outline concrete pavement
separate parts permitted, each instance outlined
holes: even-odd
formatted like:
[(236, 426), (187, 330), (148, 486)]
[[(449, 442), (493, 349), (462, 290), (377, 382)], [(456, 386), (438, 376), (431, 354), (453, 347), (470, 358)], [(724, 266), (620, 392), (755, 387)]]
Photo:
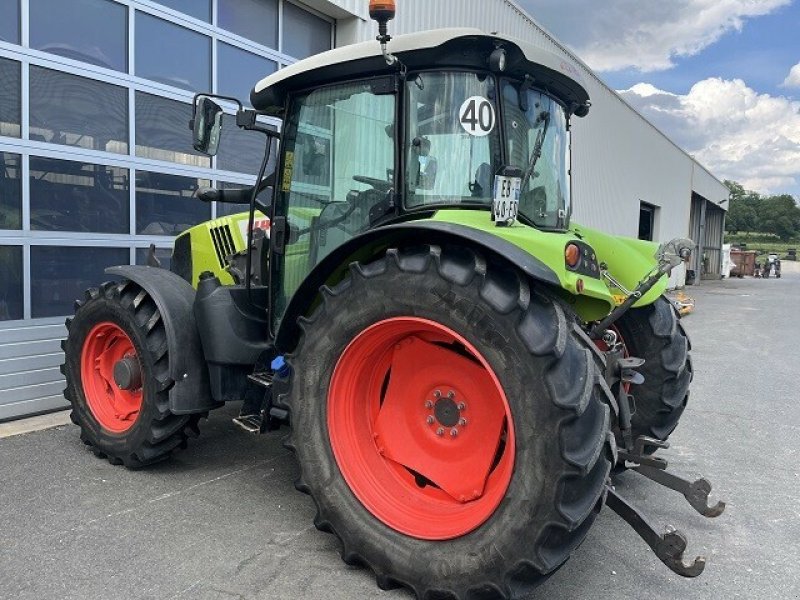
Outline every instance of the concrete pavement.
[[(77, 427), (70, 424), (0, 440), (0, 598), (26, 600), (58, 598), (202, 600), (244, 598), (408, 599), (406, 591), (380, 592), (369, 572), (342, 564), (335, 539), (312, 528), (313, 502), (292, 488), (296, 465), (280, 443), (280, 434), (254, 438), (238, 431), (229, 421), (236, 407), (213, 414), (198, 439), (168, 462), (143, 471), (131, 472), (95, 458), (79, 440)], [(706, 554), (709, 563), (705, 573), (694, 581), (673, 576), (626, 525), (606, 509), (569, 563), (540, 588), (536, 597), (549, 599), (787, 599), (800, 598), (800, 469), (797, 464), (800, 433), (800, 351), (800, 273), (786, 271), (782, 280), (729, 280), (688, 289), (698, 306), (684, 322), (693, 340), (695, 373), (691, 402), (666, 456), (676, 472), (690, 476), (705, 475), (714, 483), (716, 495), (729, 503), (725, 515), (710, 521), (694, 513), (681, 497), (630, 473), (619, 478), (618, 489), (647, 512), (655, 523), (674, 525), (689, 536), (689, 554)]]

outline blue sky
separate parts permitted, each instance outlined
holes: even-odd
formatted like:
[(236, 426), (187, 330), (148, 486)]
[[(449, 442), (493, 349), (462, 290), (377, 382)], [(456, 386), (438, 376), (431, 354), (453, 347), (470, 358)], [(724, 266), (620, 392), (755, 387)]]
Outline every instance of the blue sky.
[(800, 0), (517, 0), (539, 22), (567, 45), (631, 104), (720, 178), (734, 179), (761, 193), (790, 193), (800, 199)]
[(800, 100), (800, 88), (789, 89), (780, 87), (792, 66), (800, 62), (800, 1), (778, 9), (773, 13), (746, 21), (741, 31), (734, 30), (727, 33), (718, 41), (694, 56), (675, 58), (675, 68), (649, 73), (644, 79), (637, 69), (629, 69), (603, 73), (603, 77), (614, 89), (627, 89), (644, 80), (658, 88), (681, 94), (686, 94), (695, 82), (712, 77), (727, 79), (741, 78), (757, 92), (787, 96)]

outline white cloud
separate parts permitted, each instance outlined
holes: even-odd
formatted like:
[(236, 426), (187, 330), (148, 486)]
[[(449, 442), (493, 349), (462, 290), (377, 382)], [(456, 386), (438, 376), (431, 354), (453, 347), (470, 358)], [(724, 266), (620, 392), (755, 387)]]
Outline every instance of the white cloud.
[(718, 40), (728, 32), (741, 30), (747, 19), (768, 14), (787, 4), (792, 0), (671, 0), (667, 1), (609, 0), (602, 2), (588, 2), (584, 0), (519, 0), (534, 18), (575, 49), (576, 53), (594, 69), (600, 71), (613, 71), (632, 67), (645, 72), (671, 69), (675, 57), (695, 55)]
[(788, 75), (781, 86), (789, 88), (794, 87), (800, 88), (800, 62), (792, 67)]
[(649, 84), (640, 84), (619, 93), (646, 117), (720, 178), (740, 181), (746, 188), (766, 193), (790, 192), (796, 194), (800, 187), (800, 101), (758, 93), (749, 87), (741, 79), (729, 80), (711, 78), (696, 83), (686, 95), (678, 95), (660, 90)]

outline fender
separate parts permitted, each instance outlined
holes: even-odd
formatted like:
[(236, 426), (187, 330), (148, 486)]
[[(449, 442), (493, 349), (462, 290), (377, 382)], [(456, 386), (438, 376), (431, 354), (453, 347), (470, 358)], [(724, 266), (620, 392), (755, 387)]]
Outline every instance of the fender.
[(300, 332), (296, 319), (307, 314), (313, 305), (322, 286), (336, 284), (338, 276), (354, 261), (368, 261), (394, 245), (447, 244), (458, 244), (476, 248), (487, 254), (510, 262), (533, 279), (561, 289), (561, 283), (555, 272), (534, 256), (510, 242), (484, 231), (456, 223), (424, 220), (384, 226), (369, 231), (351, 239), (334, 250), (315, 266), (292, 297), (281, 319), (275, 338), (275, 345), (282, 352), (290, 352), (296, 345)]
[(193, 310), (195, 291), (186, 280), (166, 269), (143, 266), (118, 266), (105, 269), (106, 273), (128, 279), (140, 286), (152, 297), (160, 313), (165, 327), (169, 356), (169, 377), (175, 382), (169, 391), (169, 409), (175, 414), (189, 414), (207, 411), (218, 406), (211, 398), (208, 371), (194, 317)]

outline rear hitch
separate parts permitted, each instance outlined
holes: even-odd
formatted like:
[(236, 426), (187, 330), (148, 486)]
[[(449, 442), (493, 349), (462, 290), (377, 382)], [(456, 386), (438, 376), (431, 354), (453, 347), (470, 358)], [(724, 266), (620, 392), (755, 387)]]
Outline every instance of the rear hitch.
[[(634, 396), (627, 392), (626, 387), (643, 384), (644, 378), (637, 370), (644, 364), (644, 360), (634, 357), (624, 358), (621, 348), (617, 343), (616, 335), (611, 329), (603, 332), (603, 339), (610, 348), (606, 353), (606, 380), (609, 386), (617, 388), (616, 401), (618, 408), (618, 425), (624, 447), (618, 449), (618, 458), (627, 468), (659, 484), (682, 494), (693, 508), (701, 515), (711, 518), (721, 515), (726, 507), (724, 501), (710, 507), (708, 500), (712, 487), (708, 480), (701, 478), (692, 482), (667, 472), (668, 461), (651, 455), (648, 450), (652, 448), (665, 449), (669, 447), (668, 442), (640, 435), (634, 441), (631, 419), (635, 411)], [(697, 577), (703, 572), (706, 562), (704, 557), (700, 556), (691, 561), (684, 561), (684, 552), (687, 546), (686, 536), (670, 527), (664, 535), (659, 535), (643, 515), (617, 492), (609, 482), (606, 504), (629, 524), (668, 568), (677, 574), (688, 578)]]
[(693, 508), (700, 514), (709, 518), (714, 518), (719, 516), (724, 512), (726, 505), (724, 501), (719, 501), (713, 506), (709, 506), (708, 497), (712, 490), (711, 484), (706, 478), (701, 478), (692, 482), (666, 471), (668, 464), (665, 460), (645, 454), (645, 448), (649, 446), (664, 449), (669, 447), (670, 443), (642, 436), (637, 439), (632, 452), (627, 450), (619, 450), (618, 455), (632, 470), (659, 484), (682, 494)]
[(616, 492), (612, 485), (607, 485), (606, 505), (626, 521), (649, 546), (659, 559), (673, 572), (683, 577), (692, 578), (699, 576), (704, 570), (707, 560), (702, 556), (698, 556), (692, 561), (684, 561), (684, 555), (687, 545), (687, 538), (680, 532), (669, 528), (664, 535), (658, 534), (653, 527), (641, 513), (631, 504)]

